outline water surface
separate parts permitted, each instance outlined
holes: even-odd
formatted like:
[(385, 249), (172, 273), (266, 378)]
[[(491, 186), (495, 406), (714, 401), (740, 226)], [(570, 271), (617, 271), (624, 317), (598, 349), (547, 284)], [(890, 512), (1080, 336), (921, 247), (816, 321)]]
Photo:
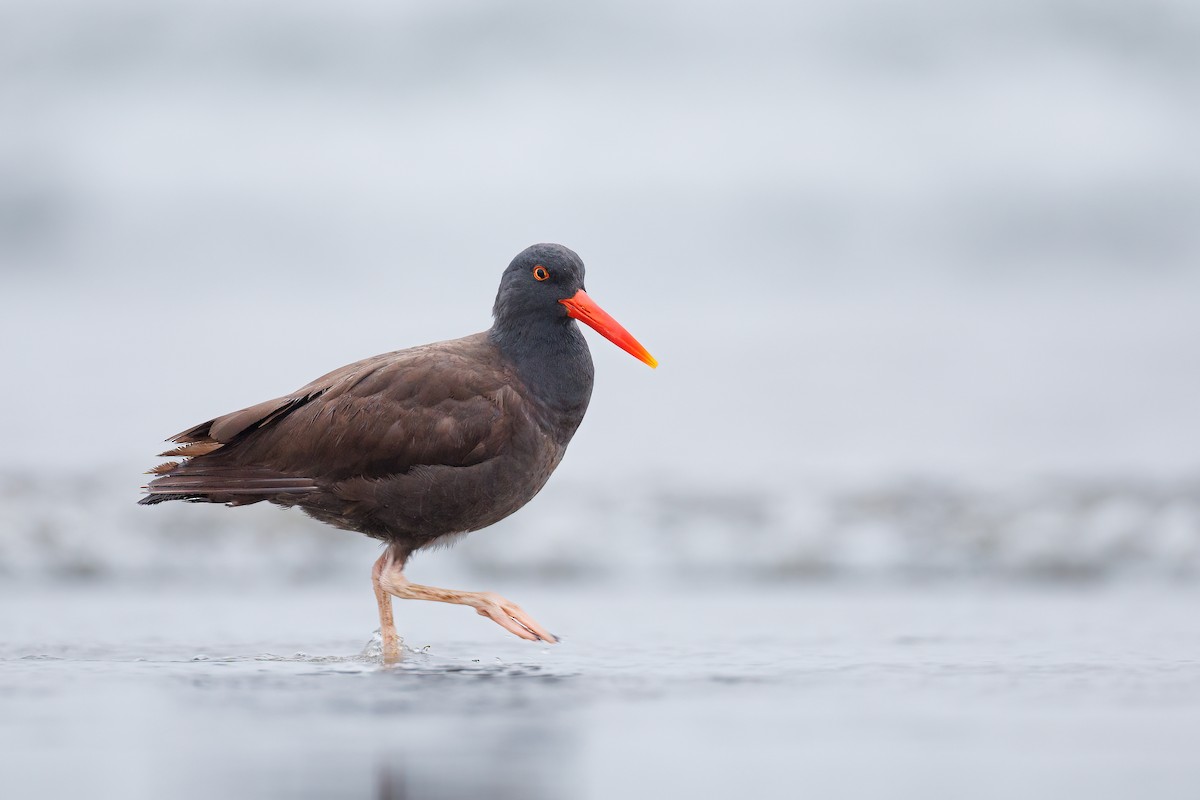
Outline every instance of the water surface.
[(462, 608), (410, 603), (397, 604), (410, 653), (401, 667), (387, 669), (363, 651), (374, 624), (367, 586), (314, 586), (225, 592), (182, 585), (118, 590), (102, 585), (63, 590), (8, 587), (0, 605), (0, 768), (20, 796), (173, 797), (717, 797), (878, 796), (882, 793), (930, 797), (992, 796), (1193, 797), (1200, 784), (1200, 637), (1194, 588), (1146, 587), (1056, 589), (1011, 586), (873, 587), (830, 584), (802, 589), (623, 590), (517, 587), (510, 593), (565, 640), (557, 647), (524, 644)]

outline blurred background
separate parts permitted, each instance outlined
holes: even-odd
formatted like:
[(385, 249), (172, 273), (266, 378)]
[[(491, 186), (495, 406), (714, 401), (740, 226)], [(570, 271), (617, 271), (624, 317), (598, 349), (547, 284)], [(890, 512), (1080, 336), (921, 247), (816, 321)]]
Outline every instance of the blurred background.
[[(0, 0), (0, 773), (23, 796), (492, 798), (731, 797), (1196, 797), (1200, 709), (1200, 148), (1200, 6), (1192, 0), (846, 0), (842, 2), (522, 1)], [(565, 642), (535, 648), (458, 607), (398, 603), (397, 621), (412, 651), (398, 669), (382, 669), (368, 640), (377, 620), (366, 582), (376, 543), (273, 508), (134, 504), (164, 438), (217, 415), (284, 394), (354, 359), (486, 329), (499, 275), (516, 252), (539, 240), (566, 243), (588, 263), (588, 291), (662, 362), (653, 372), (589, 332), (598, 378), (590, 414), (544, 494), (509, 520), (412, 564), (413, 580), (510, 595)]]
[(545, 495), (500, 527), (428, 561), (439, 569), (605, 580), (973, 576), (1190, 580), (1200, 573), (1200, 47), (1200, 13), (1193, 2), (981, 2), (709, 3), (265, 2), (7, 0), (0, 5), (0, 336), (3, 359), (0, 577), (21, 581), (63, 576), (256, 580), (264, 565), (290, 580), (361, 574), (374, 544), (277, 510), (133, 506), (161, 439), (205, 419), (287, 391), (358, 357), (485, 329), (499, 273), (530, 242), (565, 242), (589, 264), (588, 290), (662, 361), (653, 373), (596, 337), (597, 389), (589, 416)]

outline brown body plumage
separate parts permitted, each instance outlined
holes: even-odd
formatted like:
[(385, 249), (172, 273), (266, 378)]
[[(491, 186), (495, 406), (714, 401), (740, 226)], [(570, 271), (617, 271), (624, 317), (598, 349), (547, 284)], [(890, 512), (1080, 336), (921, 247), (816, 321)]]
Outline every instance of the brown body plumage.
[(522, 507), (541, 489), (561, 459), (586, 409), (586, 402), (568, 410), (543, 408), (486, 334), (376, 356), (338, 369), (289, 394), (216, 418), (171, 437), (182, 446), (163, 455), (189, 457), (160, 471), (142, 504), (178, 499), (243, 505), (263, 501), (300, 508), (318, 520), (389, 542), (401, 556), (446, 536), (485, 528)]

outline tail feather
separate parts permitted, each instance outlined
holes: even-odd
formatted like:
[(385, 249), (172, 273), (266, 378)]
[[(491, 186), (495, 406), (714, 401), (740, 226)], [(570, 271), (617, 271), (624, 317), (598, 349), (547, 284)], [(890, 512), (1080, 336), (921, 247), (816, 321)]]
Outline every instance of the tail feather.
[(147, 495), (139, 500), (140, 504), (153, 504), (174, 500), (241, 505), (314, 491), (318, 488), (315, 479), (291, 475), (267, 467), (239, 465), (231, 462), (230, 451), (254, 431), (284, 416), (322, 394), (326, 389), (320, 388), (299, 396), (277, 398), (207, 421), (173, 436), (169, 440), (179, 445), (159, 455), (183, 460), (164, 462), (147, 473), (156, 476), (145, 488)]
[(317, 489), (317, 484), (312, 478), (289, 476), (268, 468), (258, 467), (205, 465), (201, 462), (186, 462), (181, 465), (175, 465), (145, 486), (147, 495), (138, 502), (148, 505), (173, 500), (185, 500), (195, 502), (227, 503), (241, 505), (267, 500), (275, 496), (288, 496), (306, 493)]
[(189, 458), (202, 455), (206, 455), (222, 447), (222, 443), (210, 440), (202, 440), (184, 444), (170, 450), (160, 453), (159, 456), (168, 458), (179, 457)]

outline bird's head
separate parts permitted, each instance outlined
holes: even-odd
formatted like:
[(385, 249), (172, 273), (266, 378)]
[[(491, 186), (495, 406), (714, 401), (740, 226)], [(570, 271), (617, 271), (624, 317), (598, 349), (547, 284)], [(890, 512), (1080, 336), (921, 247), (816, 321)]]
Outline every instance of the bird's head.
[(570, 318), (581, 321), (630, 354), (652, 367), (657, 367), (657, 362), (641, 344), (587, 295), (584, 289), (585, 266), (576, 252), (560, 244), (543, 243), (530, 246), (516, 256), (503, 274), (493, 311), (497, 324), (518, 324), (535, 319), (561, 319), (565, 324)]

